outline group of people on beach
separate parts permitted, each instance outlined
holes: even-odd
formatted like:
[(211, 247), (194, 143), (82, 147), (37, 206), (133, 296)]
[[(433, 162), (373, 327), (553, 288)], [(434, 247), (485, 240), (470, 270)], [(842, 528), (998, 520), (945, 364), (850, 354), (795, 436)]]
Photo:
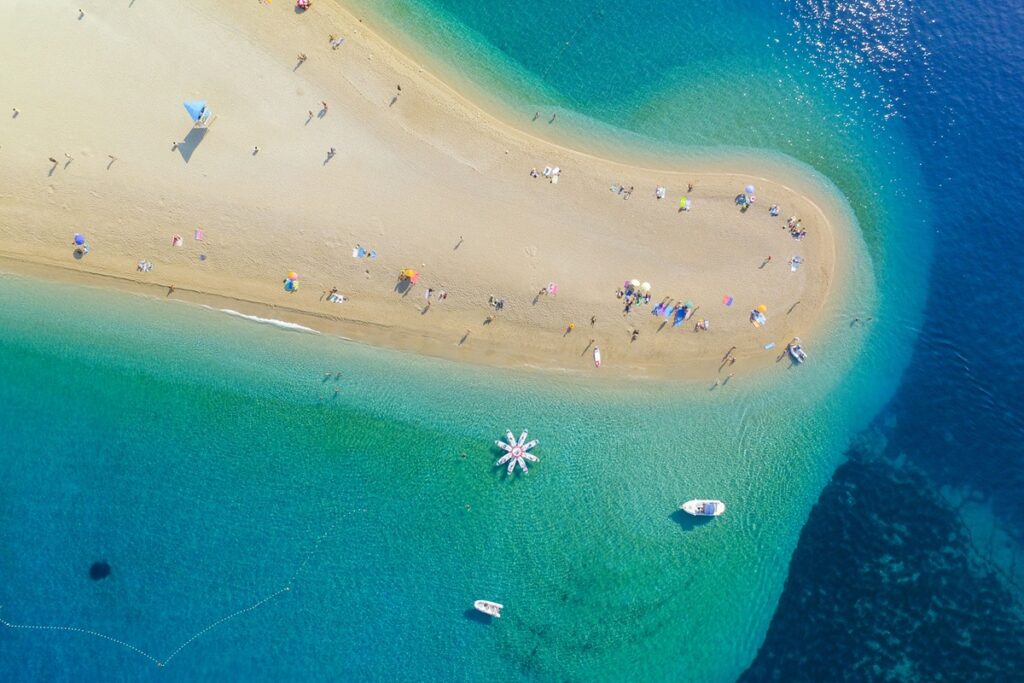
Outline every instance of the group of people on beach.
[(802, 240), (807, 234), (806, 230), (801, 227), (801, 220), (795, 216), (791, 216), (787, 221), (786, 227), (789, 231), (791, 237), (796, 240)]
[(615, 293), (617, 299), (623, 300), (624, 305), (623, 314), (624, 316), (629, 314), (634, 306), (645, 304), (649, 304), (651, 300), (651, 296), (649, 292), (641, 292), (639, 288), (634, 287), (631, 283), (627, 283), (622, 287), (618, 288)]

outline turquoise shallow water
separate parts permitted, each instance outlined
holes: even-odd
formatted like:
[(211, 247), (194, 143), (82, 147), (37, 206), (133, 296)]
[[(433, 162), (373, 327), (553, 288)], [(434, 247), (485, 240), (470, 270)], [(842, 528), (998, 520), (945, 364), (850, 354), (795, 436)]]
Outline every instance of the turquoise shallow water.
[[(136, 679), (148, 674), (187, 680), (233, 678), (643, 680), (733, 680), (753, 657), (769, 624), (805, 517), (851, 437), (893, 393), (917, 330), (929, 251), (914, 154), (907, 150), (877, 63), (853, 60), (857, 46), (825, 42), (798, 21), (809, 9), (798, 3), (709, 3), (687, 8), (685, 23), (665, 5), (566, 2), (530, 12), (494, 4), (402, 1), (376, 6), (392, 30), (426, 47), (436, 63), (471, 65), (460, 78), (527, 123), (537, 108), (560, 111), (558, 137), (601, 151), (655, 154), (666, 163), (706, 158), (712, 148), (813, 172), (848, 198), (866, 242), (854, 283), (864, 295), (838, 305), (810, 365), (710, 391), (702, 385), (608, 387), (560, 377), (462, 367), (266, 327), (178, 304), (5, 277), (0, 292), (0, 357), (4, 358), (0, 458), (1, 616), (10, 624), (82, 627), (118, 640), (65, 630), (0, 629), (0, 667), (15, 680), (62, 677)], [(530, 476), (506, 479), (494, 472), (492, 442), (507, 429), (527, 428), (542, 442)], [(680, 501), (706, 494), (728, 500), (731, 513), (711, 524), (695, 525), (672, 514)], [(482, 596), (506, 603), (506, 617), (491, 625), (466, 615), (472, 600)], [(87, 567), (98, 558), (111, 562), (111, 578), (90, 582)], [(849, 328), (850, 315), (873, 315), (873, 326)], [(898, 55), (900, 33), (882, 42)], [(324, 383), (326, 370), (343, 375)]]
[[(804, 514), (829, 473), (820, 460), (835, 452), (855, 416), (833, 415), (843, 402), (832, 381), (836, 366), (730, 387), (730, 393), (667, 386), (626, 388), (615, 392), (583, 382), (463, 367), (371, 349), (325, 336), (282, 331), (198, 308), (127, 295), (4, 277), (0, 305), (5, 363), (1, 519), (2, 618), (11, 624), (79, 627), (115, 638), (119, 643), (71, 630), (0, 629), (5, 672), (13, 679), (52, 678), (72, 670), (84, 676), (203, 678), (405, 678), (471, 681), (486, 676), (566, 680), (600, 672), (610, 681), (637, 672), (648, 678), (676, 678), (694, 670), (732, 676), (759, 641), (763, 625), (750, 615), (768, 614)], [(541, 460), (527, 477), (505, 477), (493, 468), (493, 441), (506, 429), (530, 428)], [(698, 526), (673, 513), (681, 500), (713, 492), (744, 512)], [(499, 599), (508, 609), (500, 623), (482, 624), (465, 611), (479, 597)], [(730, 633), (715, 649), (680, 647), (700, 639), (708, 612)], [(101, 583), (89, 580), (88, 567), (101, 558), (111, 563), (112, 575)], [(270, 600), (203, 633), (204, 628), (272, 596)]]

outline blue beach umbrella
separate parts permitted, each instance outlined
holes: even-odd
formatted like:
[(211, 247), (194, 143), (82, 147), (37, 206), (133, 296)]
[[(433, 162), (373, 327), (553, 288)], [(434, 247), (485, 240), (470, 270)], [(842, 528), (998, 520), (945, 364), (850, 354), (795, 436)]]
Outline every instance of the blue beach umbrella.
[(80, 246), (84, 244), (85, 240), (84, 236), (80, 233), (74, 233), (74, 241), (75, 245), (79, 245)]
[(199, 122), (206, 112), (206, 100), (192, 100), (184, 102), (184, 107), (194, 122)]
[(745, 188), (746, 193), (748, 194), (752, 194), (756, 191), (753, 185), (747, 185)]

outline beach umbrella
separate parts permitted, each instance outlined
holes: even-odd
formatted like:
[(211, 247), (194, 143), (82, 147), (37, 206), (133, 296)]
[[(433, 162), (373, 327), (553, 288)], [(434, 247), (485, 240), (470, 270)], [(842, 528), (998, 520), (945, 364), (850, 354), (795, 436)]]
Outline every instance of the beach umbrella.
[(419, 278), (419, 274), (416, 270), (407, 268), (401, 271), (402, 278), (407, 279), (412, 283), (415, 284), (417, 283)]
[(184, 102), (185, 108), (194, 122), (199, 122), (206, 113), (206, 100), (192, 100)]
[(684, 305), (684, 307), (688, 309), (692, 309), (695, 308), (695, 304), (691, 300), (687, 300)]
[(638, 279), (631, 279), (629, 283), (631, 287), (635, 288), (639, 287), (641, 283)]
[(648, 282), (643, 282), (640, 286), (640, 290), (645, 293), (646, 293), (650, 292), (651, 288), (651, 284)]
[(287, 278), (290, 281), (294, 281), (298, 280), (298, 276), (296, 272), (292, 271), (288, 273)]
[(558, 289), (558, 284), (554, 282), (550, 282), (546, 289), (549, 295), (557, 295)]
[(74, 233), (74, 244), (80, 246), (84, 244), (85, 240), (84, 236), (80, 233)]
[(732, 305), (734, 300), (732, 296), (728, 295), (724, 295), (723, 298), (723, 304), (727, 306), (731, 306)]
[(686, 208), (687, 203), (687, 199), (685, 196), (680, 198), (680, 200), (679, 205), (681, 209)]
[(755, 191), (755, 187), (752, 185), (748, 184), (747, 186), (746, 184), (745, 190), (747, 194), (753, 194)]
[(756, 310), (762, 313), (766, 313), (767, 311), (767, 306), (763, 304), (759, 304), (756, 308)]

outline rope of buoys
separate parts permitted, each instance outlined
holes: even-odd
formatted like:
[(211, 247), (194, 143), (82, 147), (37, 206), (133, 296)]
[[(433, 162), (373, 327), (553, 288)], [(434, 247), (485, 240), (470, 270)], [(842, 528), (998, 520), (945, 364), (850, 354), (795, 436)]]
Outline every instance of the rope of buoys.
[[(76, 633), (102, 639), (123, 647), (151, 661), (160, 667), (164, 667), (186, 648), (198, 639), (217, 627), (235, 618), (254, 611), (266, 604), (291, 591), (296, 580), (308, 565), (311, 559), (323, 543), (337, 527), (341, 519), (356, 512), (367, 512), (365, 508), (342, 514), (322, 533), (317, 538), (313, 545), (305, 554), (302, 561), (283, 587), (249, 605), (214, 621), (197, 631), (176, 647), (164, 660), (136, 646), (107, 634), (85, 628), (70, 626), (23, 624), (10, 622), (0, 616), (0, 625), (14, 630), (37, 631), (47, 631)], [(4, 608), (0, 604), (0, 612)]]
[(574, 41), (576, 37), (590, 21), (596, 15), (604, 12), (603, 3), (598, 3), (596, 7), (582, 20), (570, 37), (557, 52), (554, 58), (549, 61), (547, 66), (541, 75), (541, 80), (544, 80), (552, 67), (559, 61), (566, 50)]

